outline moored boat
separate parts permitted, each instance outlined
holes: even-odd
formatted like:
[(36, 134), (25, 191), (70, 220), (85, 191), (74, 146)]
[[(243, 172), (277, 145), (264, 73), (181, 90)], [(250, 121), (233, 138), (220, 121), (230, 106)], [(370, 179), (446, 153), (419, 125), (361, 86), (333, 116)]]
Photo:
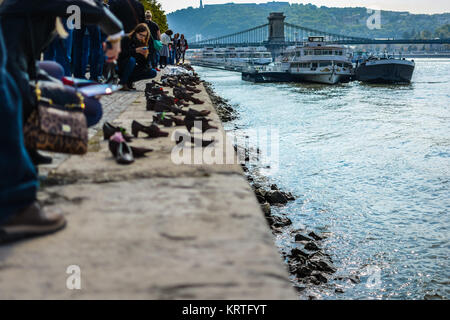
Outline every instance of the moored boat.
[(243, 72), (242, 76), (243, 80), (258, 82), (310, 82), (326, 84), (335, 84), (350, 81), (353, 75), (353, 65), (350, 56), (345, 47), (337, 45), (330, 45), (325, 42), (324, 37), (309, 37), (307, 42), (302, 45), (290, 47), (285, 50), (275, 63), (270, 64), (262, 70), (251, 68)]
[(404, 83), (410, 83), (415, 69), (415, 62), (404, 59), (397, 59), (385, 56), (380, 58), (372, 57), (368, 58), (357, 67), (355, 74), (355, 79), (363, 82), (372, 83), (385, 83), (389, 84)]

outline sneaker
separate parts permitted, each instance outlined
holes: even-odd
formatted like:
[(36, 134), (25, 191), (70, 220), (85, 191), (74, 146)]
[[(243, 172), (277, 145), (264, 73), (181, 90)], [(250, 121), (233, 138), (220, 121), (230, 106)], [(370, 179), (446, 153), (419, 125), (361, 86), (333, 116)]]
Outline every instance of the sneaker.
[(27, 238), (41, 236), (54, 233), (65, 228), (67, 221), (61, 214), (50, 214), (41, 209), (38, 203), (36, 202), (17, 213), (18, 214), (13, 215), (11, 219), (4, 224), (0, 226), (0, 244), (10, 243), (11, 242), (21, 240)]

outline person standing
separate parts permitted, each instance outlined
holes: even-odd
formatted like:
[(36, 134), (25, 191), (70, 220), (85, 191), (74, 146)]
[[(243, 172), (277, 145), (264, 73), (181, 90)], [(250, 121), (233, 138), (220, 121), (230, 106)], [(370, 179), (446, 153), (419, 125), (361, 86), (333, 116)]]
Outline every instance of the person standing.
[[(79, 29), (75, 29), (73, 33), (73, 44), (74, 46), (73, 51), (74, 63), (73, 67), (74, 69), (74, 76), (77, 78), (85, 78), (86, 72), (86, 66), (83, 62), (83, 55), (89, 50), (90, 79), (97, 82), (101, 76), (100, 67), (102, 63), (102, 51), (103, 51), (101, 39), (102, 39), (100, 28), (95, 25), (84, 25)], [(88, 31), (89, 43), (89, 49), (84, 44), (84, 38)]]
[(169, 46), (171, 45), (171, 36), (173, 35), (173, 31), (169, 29), (161, 36), (161, 40), (163, 47), (161, 48), (160, 55), (161, 56), (160, 61), (160, 65), (161, 69), (165, 68), (168, 64), (168, 61), (170, 54)]
[(185, 38), (184, 34), (182, 34), (180, 39), (179, 41), (178, 48), (180, 57), (179, 60), (182, 59), (182, 62), (184, 65), (185, 61), (185, 57), (186, 51), (187, 51), (189, 47), (188, 48), (188, 43), (186, 39)]
[[(59, 17), (67, 18), (67, 5), (78, 5), (83, 13), (82, 18), (94, 24), (100, 24), (109, 37), (111, 48), (106, 53), (110, 60), (115, 60), (120, 52), (120, 42), (116, 42), (123, 35), (122, 24), (109, 12), (99, 7), (97, 2), (91, 2), (79, 0), (43, 0), (39, 1), (31, 0), (4, 0), (0, 7), (0, 97), (0, 123), (3, 133), (0, 137), (0, 202), (0, 243), (11, 242), (23, 238), (43, 235), (59, 231), (65, 227), (66, 221), (62, 215), (57, 213), (51, 214), (41, 209), (37, 201), (38, 178), (37, 173), (25, 148), (23, 134), (23, 106), (29, 107), (28, 112), (32, 112), (36, 107), (36, 97), (31, 90), (30, 79), (34, 79), (37, 73), (36, 61), (48, 43), (52, 40), (53, 31), (58, 25)], [(14, 32), (2, 33), (1, 30), (14, 30)], [(7, 52), (14, 53), (7, 56)]]
[(178, 33), (176, 33), (173, 38), (172, 41), (172, 43), (170, 51), (170, 64), (173, 65), (176, 63), (178, 64), (178, 58), (177, 54), (178, 50), (178, 43), (180, 34)]
[(159, 27), (157, 23), (155, 23), (152, 19), (152, 15), (151, 11), (147, 10), (145, 14), (145, 22), (147, 25), (150, 31), (151, 35), (149, 42), (150, 57), (152, 66), (156, 70), (158, 66), (159, 57), (159, 53), (155, 48), (154, 44), (154, 40), (161, 40), (161, 32)]

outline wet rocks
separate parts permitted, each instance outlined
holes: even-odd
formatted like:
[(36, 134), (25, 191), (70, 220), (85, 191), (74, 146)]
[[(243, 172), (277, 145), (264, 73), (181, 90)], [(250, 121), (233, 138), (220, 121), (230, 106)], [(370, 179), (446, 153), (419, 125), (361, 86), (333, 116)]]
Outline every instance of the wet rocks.
[(309, 242), (305, 245), (305, 249), (311, 251), (320, 251), (320, 248), (313, 242)]
[(300, 234), (295, 235), (295, 241), (297, 242), (306, 241), (310, 242), (314, 240), (308, 236), (305, 235), (300, 233)]
[(309, 268), (305, 266), (301, 266), (296, 270), (295, 275), (300, 278), (304, 278), (308, 277), (312, 275), (312, 270)]
[(269, 203), (263, 203), (265, 204), (261, 204), (261, 207), (266, 217), (271, 215), (271, 207)]
[(237, 113), (227, 100), (217, 95), (214, 91), (213, 87), (210, 82), (203, 81), (206, 90), (222, 122), (226, 123), (234, 120), (238, 117)]
[(325, 238), (312, 231), (308, 233), (304, 230), (298, 230), (291, 233), (295, 238), (295, 246), (286, 257), (291, 275), (295, 276), (297, 285), (316, 286), (320, 286), (329, 282), (329, 277), (337, 272), (329, 255), (323, 252), (318, 243)]
[(300, 258), (300, 261), (304, 261), (305, 258), (309, 258), (309, 254), (297, 248), (294, 248), (291, 252), (290, 257), (295, 261), (299, 261)]
[(319, 236), (315, 233), (314, 232), (310, 232), (308, 235), (308, 236), (317, 241), (320, 241), (324, 239), (324, 238)]
[(283, 228), (292, 225), (292, 221), (288, 218), (281, 217), (271, 215), (273, 216), (266, 217), (266, 218), (268, 221), (270, 226), (276, 228)]
[(320, 285), (323, 284), (328, 283), (328, 279), (322, 273), (318, 272), (313, 272), (310, 278), (309, 277), (309, 281), (316, 285)]
[(288, 201), (285, 195), (281, 192), (277, 190), (275, 191), (271, 191), (266, 194), (266, 200), (272, 205), (280, 205), (278, 204), (284, 205), (288, 203)]

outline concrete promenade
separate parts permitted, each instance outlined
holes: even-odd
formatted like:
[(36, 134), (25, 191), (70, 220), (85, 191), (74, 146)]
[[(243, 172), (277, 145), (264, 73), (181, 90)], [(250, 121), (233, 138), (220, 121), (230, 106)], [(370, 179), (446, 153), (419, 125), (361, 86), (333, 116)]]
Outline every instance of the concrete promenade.
[[(297, 299), (288, 277), (288, 272), (274, 244), (274, 240), (255, 196), (238, 164), (220, 165), (175, 165), (171, 159), (171, 152), (176, 143), (169, 138), (152, 139), (138, 138), (130, 144), (155, 149), (147, 158), (138, 160), (132, 166), (119, 166), (112, 157), (99, 130), (91, 132), (90, 151), (86, 156), (61, 157), (48, 171), (48, 179), (38, 196), (48, 211), (61, 211), (68, 219), (68, 229), (53, 235), (0, 247), (0, 299)], [(105, 98), (105, 119), (130, 130), (132, 119), (148, 125), (154, 114), (145, 110), (146, 103), (143, 90), (145, 83), (137, 84), (138, 92), (118, 94)], [(67, 269), (71, 265), (79, 266), (81, 273), (81, 290), (69, 290), (65, 284), (68, 278)], [(206, 101), (205, 105), (193, 107), (199, 110), (208, 109), (213, 111), (211, 117), (220, 128), (219, 135), (224, 136), (225, 132), (206, 92), (202, 85), (202, 93), (195, 96)], [(172, 133), (181, 127), (161, 128)], [(218, 143), (215, 152), (223, 152)]]

